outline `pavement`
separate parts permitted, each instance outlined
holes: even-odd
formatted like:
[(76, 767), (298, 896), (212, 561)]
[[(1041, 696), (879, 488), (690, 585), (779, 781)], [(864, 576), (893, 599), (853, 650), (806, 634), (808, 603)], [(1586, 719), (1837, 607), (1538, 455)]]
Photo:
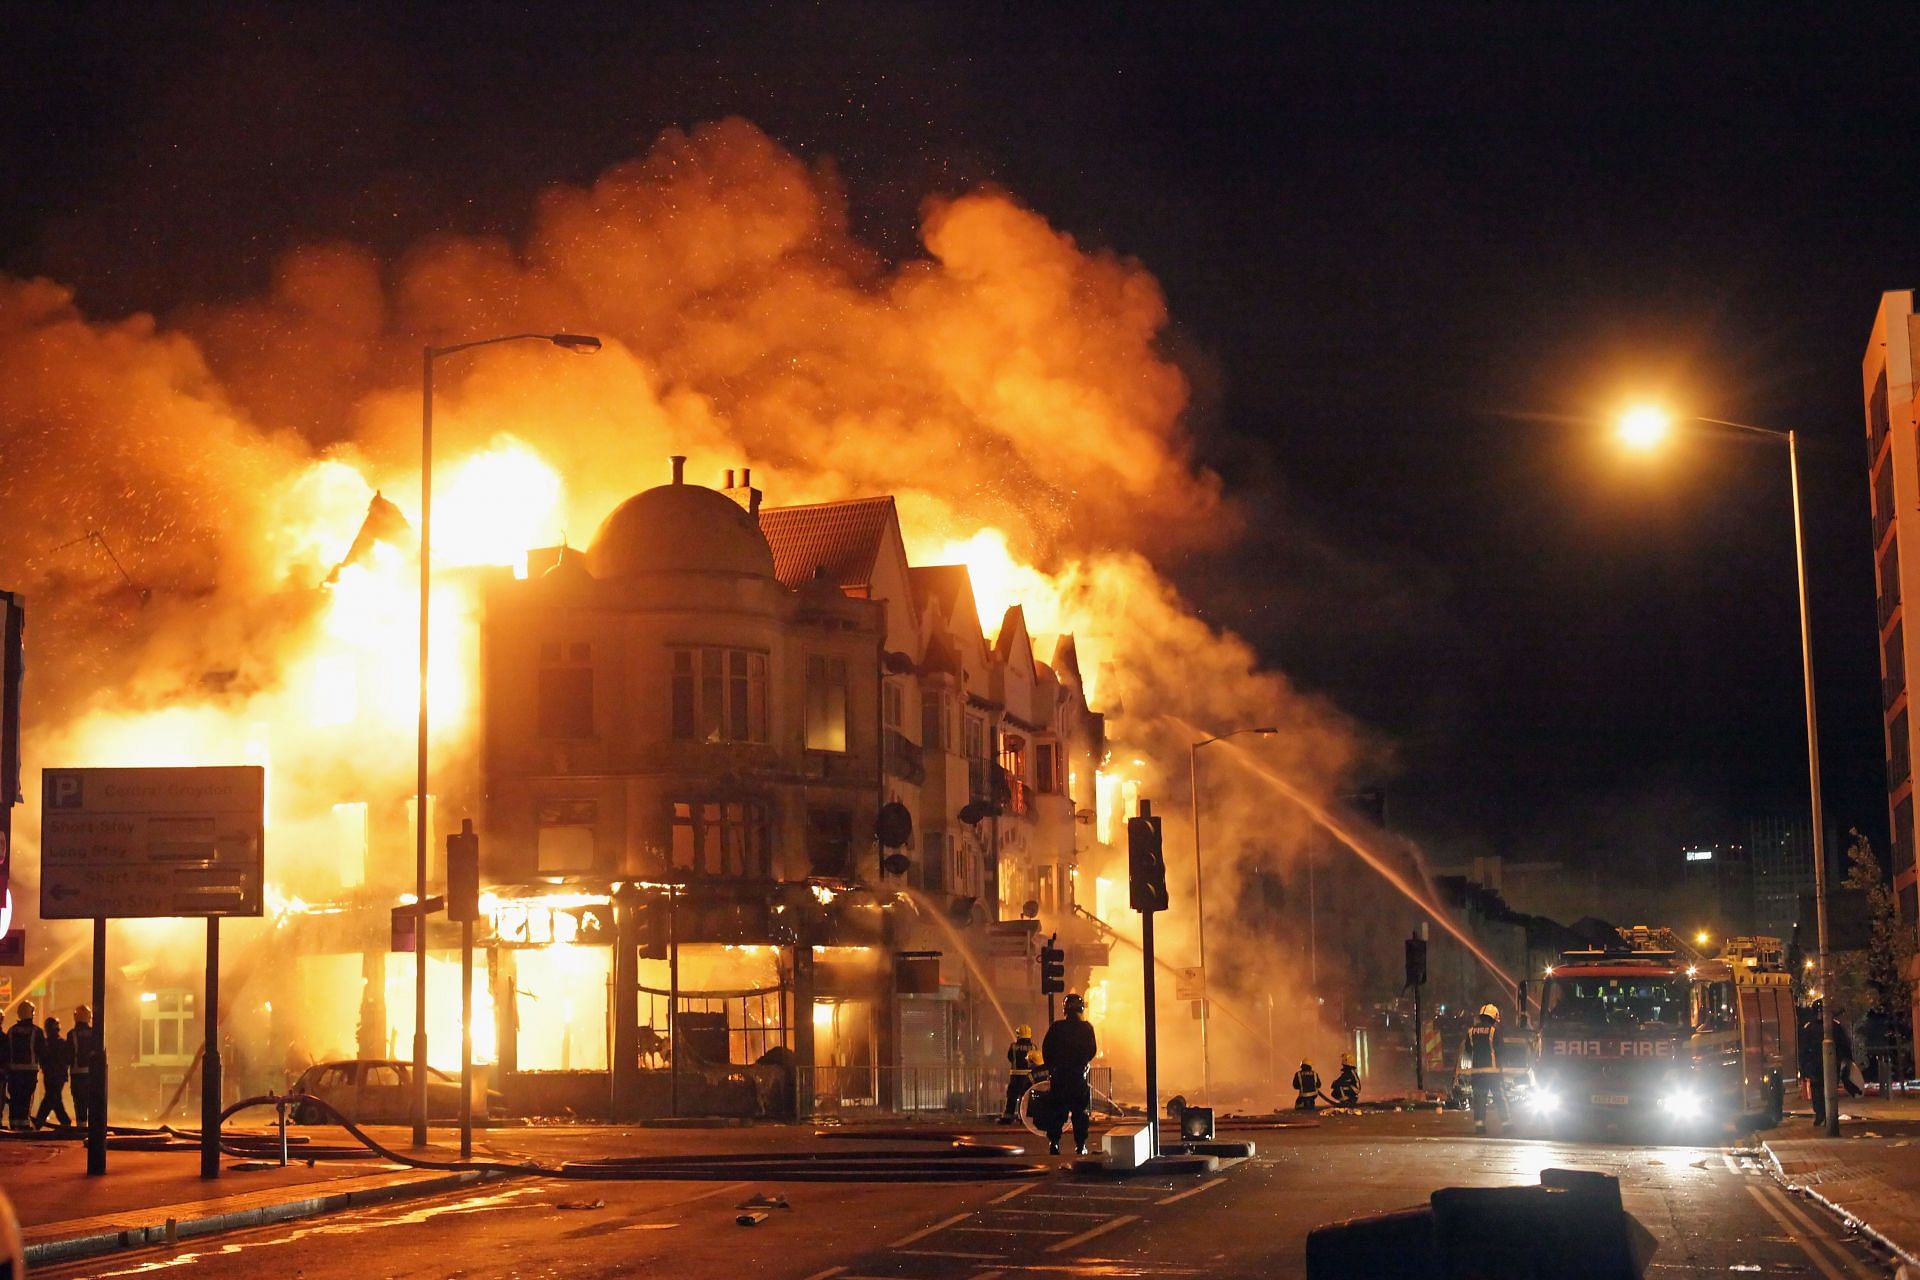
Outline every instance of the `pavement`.
[(1860, 1231), (1883, 1244), (1905, 1261), (1907, 1274), (1920, 1278), (1920, 1093), (1906, 1093), (1887, 1099), (1868, 1097), (1841, 1100), (1841, 1138), (1828, 1140), (1812, 1127), (1810, 1112), (1798, 1111), (1767, 1135), (1763, 1145), (1780, 1179), (1792, 1189), (1826, 1206)]
[[(484, 1179), (478, 1171), (422, 1171), (377, 1160), (295, 1162), (286, 1167), (227, 1158), (219, 1179), (200, 1178), (198, 1148), (184, 1146), (165, 1150), (109, 1150), (106, 1176), (88, 1177), (83, 1146), (78, 1140), (0, 1135), (0, 1187), (20, 1224), (29, 1266), (86, 1257), (137, 1246), (252, 1227), (455, 1190)], [(457, 1159), (457, 1149), (442, 1146), (425, 1153), (435, 1160)]]

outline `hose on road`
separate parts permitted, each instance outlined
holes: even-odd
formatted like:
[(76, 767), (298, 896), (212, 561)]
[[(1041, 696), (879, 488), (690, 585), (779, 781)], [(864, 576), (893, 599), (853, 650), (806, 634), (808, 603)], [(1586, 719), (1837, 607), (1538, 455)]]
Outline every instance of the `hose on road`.
[[(308, 1094), (267, 1095), (245, 1098), (228, 1106), (221, 1114), (222, 1125), (235, 1114), (256, 1107), (312, 1107), (345, 1130), (365, 1151), (406, 1167), (438, 1171), (471, 1171), (577, 1180), (734, 1180), (943, 1182), (1029, 1178), (1045, 1173), (1046, 1165), (1015, 1159), (1024, 1153), (1019, 1147), (958, 1141), (938, 1155), (917, 1151), (872, 1150), (611, 1157), (564, 1162), (555, 1167), (535, 1160), (445, 1160), (406, 1154), (385, 1146), (325, 1100)], [(277, 1154), (279, 1138), (273, 1134), (230, 1138), (223, 1133), (221, 1147), (226, 1154), (251, 1159)], [(365, 1159), (361, 1148), (305, 1141), (297, 1149), (301, 1160)], [(200, 1133), (163, 1126), (157, 1132), (197, 1146)]]

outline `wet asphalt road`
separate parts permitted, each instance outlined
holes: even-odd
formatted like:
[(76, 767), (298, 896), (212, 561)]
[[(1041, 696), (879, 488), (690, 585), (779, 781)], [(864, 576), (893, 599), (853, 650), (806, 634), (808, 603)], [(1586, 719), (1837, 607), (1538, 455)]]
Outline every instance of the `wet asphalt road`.
[[(149, 1250), (34, 1273), (45, 1276), (301, 1277), (346, 1279), (666, 1276), (703, 1278), (988, 1280), (1001, 1276), (1304, 1276), (1305, 1234), (1322, 1222), (1422, 1203), (1436, 1186), (1533, 1184), (1547, 1166), (1598, 1169), (1620, 1177), (1625, 1205), (1657, 1245), (1645, 1275), (1659, 1280), (1747, 1275), (1852, 1278), (1890, 1275), (1892, 1271), (1818, 1208), (1783, 1193), (1756, 1160), (1733, 1147), (1640, 1145), (1631, 1142), (1474, 1139), (1462, 1115), (1330, 1116), (1316, 1128), (1253, 1132), (1259, 1154), (1208, 1178), (1092, 1180), (1059, 1170), (1023, 1181), (965, 1185), (511, 1181), (448, 1196), (220, 1237), (177, 1250)], [(760, 1191), (782, 1191), (792, 1205), (752, 1228), (734, 1225), (737, 1204)]]

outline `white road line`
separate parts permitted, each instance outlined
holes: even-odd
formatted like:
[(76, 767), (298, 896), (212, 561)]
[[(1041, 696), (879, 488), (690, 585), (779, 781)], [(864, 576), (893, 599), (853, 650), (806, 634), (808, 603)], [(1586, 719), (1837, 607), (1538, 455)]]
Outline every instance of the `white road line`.
[(1837, 1259), (1846, 1270), (1859, 1277), (1867, 1274), (1839, 1243), (1820, 1228), (1802, 1206), (1777, 1185), (1772, 1190), (1781, 1208), (1798, 1222), (1810, 1237), (1826, 1247)]
[(846, 1266), (836, 1266), (810, 1274), (803, 1280), (831, 1280), (835, 1277), (841, 1276), (846, 1270)]
[(999, 1269), (992, 1269), (976, 1273), (968, 1280), (996, 1280), (1004, 1273)]
[(1065, 1200), (1081, 1202), (1106, 1201), (1146, 1202), (1154, 1198), (1150, 1195), (1101, 1193), (1039, 1193), (1028, 1198), (1035, 1200)]
[(1016, 1198), (1040, 1185), (1038, 1182), (1032, 1182), (1015, 1187), (1011, 1190), (986, 1202), (990, 1205), (1001, 1204)]
[(895, 1249), (911, 1244), (963, 1221), (971, 1215), (971, 1211), (967, 1211), (952, 1216), (890, 1243), (887, 1247)]
[(1728, 1171), (1737, 1175), (1743, 1172), (1741, 1168), (1735, 1161), (1730, 1153), (1723, 1152), (1721, 1157)]
[(1214, 1178), (1199, 1185), (1173, 1194), (1157, 1201), (1157, 1205), (1167, 1205), (1199, 1194), (1221, 1184), (1225, 1180), (1221, 1178)]
[(1047, 1252), (1061, 1252), (1078, 1246), (1109, 1231), (1138, 1220), (1138, 1215), (1120, 1215), (1120, 1216), (1077, 1235), (1048, 1246)]
[(1005, 1256), (1000, 1254), (960, 1251), (904, 1249), (894, 1251), (906, 1256), (967, 1259), (978, 1261), (1006, 1261)]
[(1028, 1216), (1070, 1216), (1094, 1218), (1104, 1218), (1109, 1216), (1109, 1211), (1050, 1209), (1033, 1210), (1028, 1209), (989, 1208), (981, 1211), (999, 1214), (1014, 1214)]
[(1068, 1235), (1066, 1231), (1006, 1224), (991, 1226), (957, 1226), (950, 1228), (953, 1232), (1000, 1234)]
[(1747, 1188), (1755, 1200), (1776, 1222), (1828, 1280), (1847, 1280), (1843, 1273), (1834, 1268), (1822, 1253), (1816, 1251), (1790, 1220), (1764, 1195), (1759, 1187), (1749, 1184)]

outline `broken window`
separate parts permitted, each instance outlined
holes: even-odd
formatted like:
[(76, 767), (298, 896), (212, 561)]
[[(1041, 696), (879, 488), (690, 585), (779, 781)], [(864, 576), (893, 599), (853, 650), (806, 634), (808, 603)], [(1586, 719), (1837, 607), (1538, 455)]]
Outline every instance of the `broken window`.
[(671, 688), (671, 731), (675, 740), (765, 742), (768, 738), (767, 654), (753, 650), (706, 647), (673, 649)]
[(546, 738), (577, 739), (594, 737), (592, 650), (590, 644), (549, 642), (541, 645), (537, 684), (537, 720), (539, 736)]
[(844, 752), (848, 749), (848, 675), (846, 658), (811, 654), (807, 662), (805, 717), (805, 747), (809, 750)]
[(673, 869), (692, 878), (748, 880), (771, 878), (772, 869), (765, 807), (757, 801), (718, 799), (691, 799), (672, 802), (670, 851)]
[(852, 816), (849, 811), (837, 809), (809, 808), (807, 812), (807, 851), (811, 875), (843, 878), (850, 873), (852, 860)]

